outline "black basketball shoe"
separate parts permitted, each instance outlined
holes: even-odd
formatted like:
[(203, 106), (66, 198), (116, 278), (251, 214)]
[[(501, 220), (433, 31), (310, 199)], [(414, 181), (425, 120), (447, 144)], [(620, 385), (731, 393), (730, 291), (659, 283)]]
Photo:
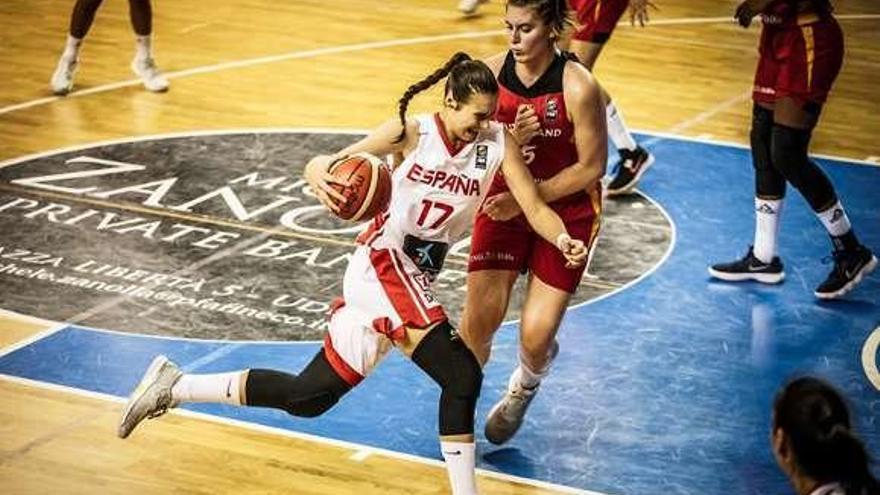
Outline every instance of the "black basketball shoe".
[(615, 167), (616, 171), (616, 175), (606, 188), (608, 196), (623, 195), (631, 193), (644, 173), (654, 163), (654, 157), (643, 148), (639, 146), (634, 150), (628, 150), (624, 149), (619, 151), (620, 158)]
[(753, 253), (753, 247), (750, 246), (747, 254), (741, 259), (732, 262), (715, 264), (708, 268), (709, 274), (713, 277), (721, 280), (735, 282), (752, 280), (767, 284), (776, 284), (782, 282), (785, 276), (782, 263), (779, 257), (774, 257), (770, 263), (766, 263), (755, 257)]
[(862, 279), (876, 268), (878, 260), (869, 249), (863, 246), (858, 246), (857, 249), (834, 251), (830, 259), (833, 259), (834, 267), (824, 282), (818, 286), (814, 293), (816, 297), (823, 299), (832, 299), (840, 297), (852, 290)]

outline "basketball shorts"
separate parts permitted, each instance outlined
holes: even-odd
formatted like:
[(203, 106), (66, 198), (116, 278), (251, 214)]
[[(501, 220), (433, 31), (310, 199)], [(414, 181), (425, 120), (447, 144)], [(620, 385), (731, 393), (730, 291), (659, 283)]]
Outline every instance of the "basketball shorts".
[(576, 21), (578, 26), (572, 36), (573, 39), (586, 42), (603, 43), (607, 41), (629, 4), (629, 0), (569, 0), (570, 6), (575, 12)]
[(394, 249), (375, 249), (359, 245), (350, 260), (343, 279), (343, 297), (334, 302), (329, 319), (329, 330), (324, 339), (325, 352), (332, 367), (345, 381), (354, 386), (372, 371), (391, 349), (393, 340), (401, 339), (405, 334), (405, 327), (416, 328), (428, 328), (447, 319), (441, 304), (435, 298), (430, 285), (429, 276), (418, 269), (413, 261), (401, 251)]
[(760, 57), (754, 81), (753, 98), (755, 102), (772, 103), (781, 98), (790, 97), (801, 104), (812, 103), (820, 104), (824, 103), (841, 68), (844, 54), (843, 34), (836, 20), (830, 17), (822, 19), (810, 15), (804, 21), (813, 21), (789, 27), (767, 25), (763, 27), (759, 49)]
[[(568, 268), (564, 257), (557, 247), (545, 240), (534, 232), (522, 216), (503, 222), (494, 221), (482, 212), (476, 219), (472, 236), (468, 272), (484, 270), (504, 270), (529, 272), (548, 285), (568, 293), (574, 293), (581, 280), (585, 267)], [(586, 210), (581, 205), (574, 208), (554, 208), (562, 219), (570, 235), (574, 238), (582, 240), (589, 249), (593, 250), (599, 230), (601, 209), (598, 202), (594, 201)]]

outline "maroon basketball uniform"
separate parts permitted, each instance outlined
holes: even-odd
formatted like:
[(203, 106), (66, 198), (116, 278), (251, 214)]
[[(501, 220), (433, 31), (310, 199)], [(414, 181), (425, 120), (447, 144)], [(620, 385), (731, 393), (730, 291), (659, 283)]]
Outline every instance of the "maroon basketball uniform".
[[(515, 73), (515, 60), (509, 52), (498, 77), (499, 97), (494, 119), (507, 125), (513, 124), (519, 105), (532, 105), (539, 118), (541, 132), (522, 147), (524, 161), (537, 182), (550, 178), (577, 161), (577, 151), (574, 141), (574, 126), (568, 117), (563, 92), (563, 76), (565, 64), (574, 58), (568, 53), (558, 54), (546, 72), (530, 87), (525, 87)], [(475, 221), (468, 271), (503, 270), (530, 271), (546, 284), (567, 292), (573, 292), (579, 284), (584, 268), (567, 269), (565, 258), (553, 244), (547, 242), (532, 230), (523, 215), (504, 222), (495, 221), (481, 212)], [(598, 232), (601, 199), (580, 191), (549, 204), (564, 222), (570, 235), (590, 246)], [(488, 197), (509, 190), (500, 171), (494, 178)]]
[(629, 0), (569, 0), (569, 4), (575, 13), (578, 26), (571, 38), (581, 41), (599, 43), (603, 43), (608, 40), (616, 25), (629, 5)]
[[(753, 99), (758, 102), (773, 103), (779, 98), (790, 97), (802, 104), (809, 102), (823, 104), (841, 68), (844, 54), (843, 36), (839, 25), (832, 15), (829, 8), (799, 9), (799, 4), (810, 4), (813, 0), (776, 0), (766, 7), (761, 14), (763, 25), (759, 49), (760, 57), (754, 82)], [(820, 5), (828, 5), (820, 0)]]

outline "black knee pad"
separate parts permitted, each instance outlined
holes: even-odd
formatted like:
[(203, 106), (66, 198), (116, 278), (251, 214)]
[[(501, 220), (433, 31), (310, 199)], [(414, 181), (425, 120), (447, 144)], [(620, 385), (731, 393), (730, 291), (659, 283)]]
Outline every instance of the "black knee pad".
[(420, 343), (412, 355), (412, 360), (436, 382), (442, 387), (439, 417), (440, 435), (473, 434), (474, 412), (481, 388), (483, 375), (478, 361), (449, 323), (444, 322), (431, 330)]
[(808, 157), (808, 148), (812, 131), (804, 129), (797, 129), (775, 123), (772, 132), (772, 161), (777, 170), (803, 195), (814, 211), (819, 211), (826, 209), (837, 201), (836, 193), (830, 181), (823, 171), (813, 162)]
[(755, 188), (757, 196), (766, 199), (779, 199), (785, 196), (785, 178), (773, 165), (771, 152), (773, 121), (773, 112), (756, 104), (753, 107), (752, 125), (750, 133), (750, 141), (753, 164), (755, 171)]
[(304, 417), (313, 417), (321, 415), (337, 403), (340, 398), (352, 388), (332, 369), (322, 349), (298, 376), (273, 370), (255, 369), (249, 371), (246, 388), (246, 405), (282, 409), (295, 416)]

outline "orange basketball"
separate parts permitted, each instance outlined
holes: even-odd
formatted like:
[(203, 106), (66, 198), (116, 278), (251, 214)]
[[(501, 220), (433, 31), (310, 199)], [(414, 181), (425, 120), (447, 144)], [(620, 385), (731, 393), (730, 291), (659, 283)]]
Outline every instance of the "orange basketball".
[(369, 220), (382, 211), (388, 206), (391, 194), (391, 177), (387, 166), (378, 158), (367, 153), (358, 153), (336, 161), (330, 166), (329, 171), (334, 177), (348, 181), (349, 185), (345, 187), (335, 184), (331, 185), (346, 197), (346, 201), (340, 205), (340, 210), (336, 215), (345, 220), (356, 221)]

